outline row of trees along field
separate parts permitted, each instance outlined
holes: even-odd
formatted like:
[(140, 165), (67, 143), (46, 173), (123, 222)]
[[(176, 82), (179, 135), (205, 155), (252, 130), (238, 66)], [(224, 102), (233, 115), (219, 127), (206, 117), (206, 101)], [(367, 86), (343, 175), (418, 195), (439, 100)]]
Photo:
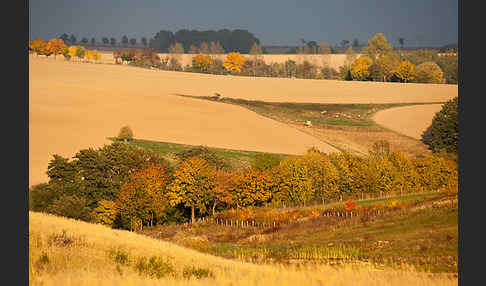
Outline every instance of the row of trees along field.
[[(71, 160), (55, 154), (46, 171), (50, 182), (33, 186), (29, 192), (30, 209), (103, 224), (116, 228), (133, 229), (160, 224), (188, 222), (224, 210), (263, 206), (283, 207), (296, 204), (303, 205), (327, 202), (348, 197), (360, 198), (367, 194), (409, 193), (442, 190), (457, 192), (458, 182), (457, 158), (453, 155), (457, 148), (448, 148), (449, 145), (457, 145), (457, 109), (457, 99), (450, 101), (434, 119), (439, 127), (434, 129), (432, 137), (437, 144), (431, 145), (432, 154), (420, 157), (411, 157), (399, 151), (391, 151), (387, 141), (377, 141), (366, 157), (359, 157), (346, 153), (324, 154), (315, 149), (308, 150), (304, 155), (282, 157), (269, 154), (258, 154), (249, 168), (243, 171), (232, 170), (224, 159), (203, 146), (177, 153), (177, 162), (172, 164), (157, 153), (121, 142), (116, 142), (96, 150), (92, 148), (81, 150)], [(448, 129), (441, 128), (447, 121)], [(447, 139), (442, 133), (450, 133)], [(125, 129), (119, 134), (126, 134)]]
[(114, 57), (117, 63), (127, 62), (139, 66), (149, 66), (167, 70), (208, 73), (213, 74), (228, 74), (248, 76), (279, 77), (290, 77), (312, 79), (332, 79), (366, 81), (399, 82), (438, 83), (445, 83), (456, 84), (458, 79), (458, 59), (456, 53), (447, 53), (440, 55), (435, 51), (421, 50), (410, 52), (395, 52), (382, 33), (378, 33), (368, 41), (368, 45), (362, 49), (362, 54), (358, 57), (351, 46), (347, 49), (345, 62), (338, 71), (330, 66), (330, 47), (324, 42), (315, 49), (322, 55), (318, 64), (315, 57), (309, 57), (308, 52), (302, 50), (295, 61), (290, 59), (283, 63), (266, 64), (263, 58), (262, 47), (255, 41), (246, 56), (236, 52), (227, 53), (225, 62), (214, 55), (225, 53), (218, 43), (212, 42), (209, 46), (203, 41), (199, 47), (191, 45), (191, 52), (199, 53), (193, 57), (192, 64), (182, 68), (180, 61), (180, 54), (184, 54), (185, 49), (183, 44), (176, 42), (168, 47), (169, 55), (161, 59), (155, 51), (143, 49), (136, 51), (135, 49), (114, 51)]
[(63, 55), (66, 60), (75, 59), (88, 61), (92, 60), (96, 62), (101, 61), (101, 54), (96, 50), (89, 50), (82, 46), (75, 46), (73, 45), (68, 47), (61, 39), (52, 38), (47, 42), (40, 38), (39, 39), (31, 40), (29, 43), (29, 53), (38, 55), (42, 55), (48, 57), (52, 55), (55, 57), (58, 55)]
[[(167, 53), (170, 46), (176, 43), (181, 43), (185, 51), (194, 52), (196, 46), (205, 46), (209, 47), (212, 43), (219, 46), (219, 51), (248, 53), (253, 43), (260, 43), (260, 40), (247, 30), (241, 29), (230, 30), (228, 29), (200, 31), (196, 30), (181, 29), (173, 33), (172, 31), (162, 30), (157, 33), (151, 38), (142, 37), (140, 43), (145, 47), (151, 48), (160, 53)], [(73, 34), (69, 35), (65, 33), (58, 37), (71, 45), (79, 44), (92, 45), (96, 45), (96, 39), (84, 37), (79, 41)], [(124, 47), (133, 46), (137, 45), (137, 39), (123, 35), (119, 44)], [(117, 38), (102, 37), (102, 43), (105, 45), (117, 46)]]

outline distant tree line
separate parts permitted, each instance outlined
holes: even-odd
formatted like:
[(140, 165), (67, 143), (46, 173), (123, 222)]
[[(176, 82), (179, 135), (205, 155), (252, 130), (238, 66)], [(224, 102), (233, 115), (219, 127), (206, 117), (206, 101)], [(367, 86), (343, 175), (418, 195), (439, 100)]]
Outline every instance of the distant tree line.
[(191, 50), (191, 46), (199, 46), (204, 42), (208, 43), (213, 42), (221, 45), (225, 52), (231, 52), (248, 53), (251, 47), (255, 42), (259, 44), (260, 40), (247, 30), (239, 29), (232, 30), (226, 29), (222, 29), (217, 31), (211, 30), (204, 31), (181, 29), (174, 33), (167, 30), (162, 30), (155, 35), (150, 41), (149, 46), (158, 52), (167, 53), (170, 46), (180, 42), (185, 51)]

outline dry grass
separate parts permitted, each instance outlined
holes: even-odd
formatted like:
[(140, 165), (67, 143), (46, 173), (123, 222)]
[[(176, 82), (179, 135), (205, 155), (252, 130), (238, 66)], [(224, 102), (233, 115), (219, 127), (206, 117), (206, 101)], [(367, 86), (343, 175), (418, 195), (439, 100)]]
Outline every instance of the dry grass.
[(286, 123), (301, 131), (311, 135), (343, 151), (347, 151), (359, 155), (363, 155), (367, 154), (377, 140), (387, 140), (390, 144), (390, 148), (393, 150), (399, 150), (409, 155), (413, 156), (430, 154), (431, 152), (423, 142), (414, 138), (400, 134), (396, 132), (379, 127), (363, 127), (341, 126), (328, 126), (324, 127), (320, 126), (314, 126), (310, 128), (298, 124)]
[[(448, 275), (434, 275), (416, 272), (412, 268), (405, 271), (394, 271), (387, 269), (377, 269), (367, 265), (336, 267), (318, 265), (305, 267), (274, 265), (257, 265), (229, 260), (204, 254), (166, 242), (153, 239), (127, 231), (114, 230), (101, 226), (29, 211), (29, 274), (30, 285), (386, 285), (457, 285), (457, 279)], [(173, 265), (176, 274), (156, 279), (140, 275), (133, 266), (138, 257), (166, 257)], [(208, 269), (213, 273), (213, 277), (187, 280), (182, 277), (183, 269), (189, 266)], [(118, 250), (128, 255), (127, 263), (116, 262), (109, 254)], [(54, 235), (68, 237), (73, 242), (66, 244), (52, 244)]]

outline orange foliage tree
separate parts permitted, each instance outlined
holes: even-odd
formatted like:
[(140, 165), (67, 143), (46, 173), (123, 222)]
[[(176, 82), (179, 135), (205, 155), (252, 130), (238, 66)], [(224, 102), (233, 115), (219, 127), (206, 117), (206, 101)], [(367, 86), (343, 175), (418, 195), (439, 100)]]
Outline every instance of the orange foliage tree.
[(209, 55), (205, 55), (200, 53), (192, 58), (192, 64), (193, 68), (201, 72), (205, 72), (203, 73), (209, 72), (214, 63), (213, 59)]
[(139, 222), (143, 225), (154, 225), (154, 223), (162, 221), (166, 216), (167, 201), (166, 196), (166, 185), (168, 181), (166, 174), (165, 169), (159, 166), (152, 164), (151, 166), (142, 169), (130, 177), (129, 181), (122, 186), (118, 195), (116, 202), (116, 206), (121, 218), (122, 227), (127, 228), (132, 228), (134, 222)]
[(29, 42), (29, 49), (33, 51), (38, 55), (41, 55), (43, 52), (47, 43), (42, 38), (38, 38)]
[(191, 207), (191, 221), (195, 223), (195, 209), (197, 208), (201, 213), (205, 213), (207, 210), (207, 206), (211, 200), (211, 191), (215, 186), (215, 176), (214, 167), (209, 164), (206, 160), (198, 157), (191, 157), (181, 163), (174, 172), (173, 176), (173, 180), (168, 187), (169, 191), (168, 195), (170, 203), (173, 206), (177, 205), (181, 203), (186, 207)]
[(232, 52), (227, 54), (226, 58), (223, 64), (223, 67), (227, 70), (232, 73), (240, 73), (243, 66), (245, 62), (245, 57), (238, 52)]
[(212, 213), (214, 216), (217, 205), (223, 205), (227, 207), (231, 207), (234, 201), (232, 191), (236, 184), (236, 179), (237, 177), (235, 173), (222, 170), (217, 170), (215, 174), (215, 187), (211, 191), (212, 201), (213, 199)]
[(66, 52), (67, 47), (63, 40), (61, 39), (51, 38), (47, 44), (48, 48), (50, 51), (54, 56), (55, 57), (59, 54), (64, 54), (65, 50)]

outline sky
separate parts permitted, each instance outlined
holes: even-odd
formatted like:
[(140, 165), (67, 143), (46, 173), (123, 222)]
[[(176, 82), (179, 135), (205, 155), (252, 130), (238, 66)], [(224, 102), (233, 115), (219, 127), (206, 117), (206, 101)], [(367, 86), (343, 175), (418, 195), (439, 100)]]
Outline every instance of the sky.
[(141, 37), (152, 38), (159, 30), (168, 30), (174, 32), (181, 29), (199, 30), (246, 29), (258, 38), (262, 45), (300, 45), (302, 39), (308, 41), (325, 42), (334, 46), (346, 40), (358, 39), (360, 43), (364, 44), (377, 33), (383, 33), (393, 46), (399, 46), (398, 38), (404, 38), (405, 46), (440, 46), (458, 42), (458, 0), (276, 0), (250, 0), (242, 1), (220, 0), (169, 0), (165, 1), (147, 0), (29, 0), (29, 38), (34, 39), (40, 37), (46, 39), (57, 37), (64, 33), (75, 35), (77, 39), (94, 37), (99, 41), (104, 37), (121, 39), (123, 35), (140, 40)]

